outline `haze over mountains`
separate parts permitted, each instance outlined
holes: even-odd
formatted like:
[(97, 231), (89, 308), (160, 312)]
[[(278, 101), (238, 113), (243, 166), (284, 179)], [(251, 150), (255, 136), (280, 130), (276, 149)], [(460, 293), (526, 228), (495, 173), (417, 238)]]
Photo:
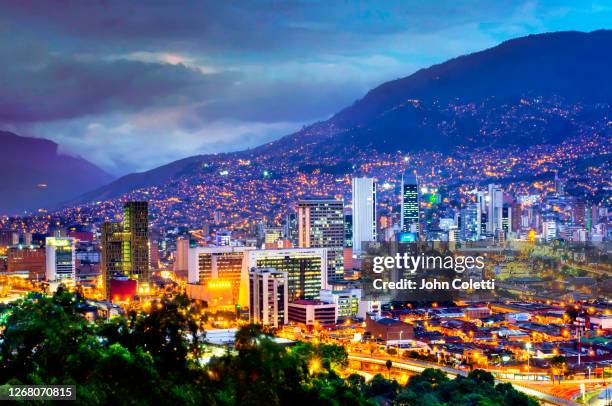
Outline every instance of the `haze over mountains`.
[[(459, 148), (506, 147), (526, 148), (535, 144), (558, 143), (586, 132), (596, 133), (609, 138), (611, 131), (612, 82), (608, 70), (612, 63), (612, 31), (601, 30), (589, 33), (567, 32), (533, 35), (508, 41), (487, 50), (456, 58), (417, 72), (409, 76), (382, 84), (328, 120), (308, 126), (297, 132), (252, 150), (229, 154), (189, 157), (142, 173), (130, 174), (97, 189), (91, 181), (91, 191), (78, 198), (75, 202), (95, 201), (116, 197), (135, 189), (159, 185), (188, 174), (205, 171), (206, 163), (219, 158), (282, 160), (295, 163), (294, 171), (300, 171), (303, 162), (325, 162), (325, 157), (333, 156), (350, 163), (356, 154), (374, 150), (381, 152), (439, 151), (451, 155)], [(345, 165), (343, 170), (350, 171), (350, 165)], [(15, 200), (22, 203), (28, 200)]]
[(2, 176), (0, 183), (0, 214), (23, 214), (23, 210), (33, 210), (45, 207), (55, 207), (87, 191), (112, 181), (113, 177), (93, 164), (81, 158), (58, 154), (58, 144), (45, 139), (22, 137), (9, 132), (0, 131), (0, 172)]

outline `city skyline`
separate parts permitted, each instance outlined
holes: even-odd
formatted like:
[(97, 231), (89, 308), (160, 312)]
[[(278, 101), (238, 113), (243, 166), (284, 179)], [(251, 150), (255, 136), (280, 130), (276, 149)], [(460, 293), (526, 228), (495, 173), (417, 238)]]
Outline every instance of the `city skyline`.
[(519, 1), (360, 2), (190, 1), (177, 5), (165, 1), (77, 3), (8, 1), (0, 16), (0, 53), (6, 60), (0, 71), (0, 400), (76, 400), (79, 404), (240, 405), (420, 406), (467, 405), (535, 406), (539, 404), (609, 406), (612, 399), (612, 115), (612, 29), (612, 7), (595, 2)]

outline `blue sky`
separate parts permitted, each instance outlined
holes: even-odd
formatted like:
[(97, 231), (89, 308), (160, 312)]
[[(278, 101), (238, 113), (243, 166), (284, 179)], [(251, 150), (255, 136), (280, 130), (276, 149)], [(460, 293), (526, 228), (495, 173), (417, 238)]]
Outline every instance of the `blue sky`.
[(612, 5), (603, 1), (420, 1), (397, 2), (309, 1), (192, 2), (188, 3), (145, 1), (64, 2), (26, 1), (3, 2), (0, 18), (0, 127), (20, 134), (53, 139), (67, 153), (81, 155), (116, 175), (145, 170), (189, 155), (237, 150), (252, 147), (295, 131), (303, 125), (326, 118), (357, 99), (374, 86), (456, 56), (490, 47), (504, 40), (533, 33), (567, 30), (589, 31), (610, 27)]

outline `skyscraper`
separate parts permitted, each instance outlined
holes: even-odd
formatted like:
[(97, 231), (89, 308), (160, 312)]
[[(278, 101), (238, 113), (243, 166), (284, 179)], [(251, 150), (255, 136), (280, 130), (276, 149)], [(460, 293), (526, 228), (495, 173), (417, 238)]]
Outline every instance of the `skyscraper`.
[(149, 256), (148, 206), (147, 202), (125, 202), (124, 207), (124, 217), (122, 223), (113, 223), (107, 222), (103, 223), (101, 231), (101, 267), (105, 294), (108, 300), (112, 299), (113, 295), (111, 291), (111, 279), (120, 278), (126, 278), (136, 281), (138, 292), (148, 289), (150, 277)]
[(344, 237), (344, 225), (343, 202), (340, 200), (316, 199), (318, 200), (303, 200), (298, 203), (298, 238), (299, 246), (305, 248), (327, 248), (327, 267), (328, 271), (327, 282), (332, 283), (343, 279), (344, 269), (343, 259)]
[(352, 214), (353, 230), (352, 236), (353, 242), (353, 253), (361, 253), (363, 242), (375, 241), (377, 236), (376, 217), (376, 186), (373, 178), (353, 178), (352, 187), (352, 196), (353, 216)]
[(251, 322), (277, 328), (288, 323), (288, 288), (287, 273), (274, 270), (270, 268), (252, 268), (249, 272), (249, 310)]
[(476, 203), (471, 203), (461, 210), (461, 239), (469, 241), (475, 241), (479, 239), (480, 233), (480, 216), (479, 205)]
[(290, 249), (266, 250), (252, 250), (247, 253), (248, 268), (272, 268), (286, 273), (288, 280), (288, 301), (294, 301), (300, 299), (319, 299), (321, 289), (327, 286), (327, 250), (323, 248), (294, 248)]
[(493, 184), (489, 184), (488, 189), (488, 193), (487, 228), (487, 232), (494, 234), (498, 230), (502, 230), (502, 220), (503, 198), (503, 192), (500, 186)]
[(401, 191), (401, 231), (405, 233), (411, 232), (418, 233), (419, 213), (418, 182), (416, 176), (411, 173), (402, 174)]
[(129, 250), (122, 253), (128, 257), (123, 260), (130, 263), (130, 276), (138, 281), (139, 284), (148, 284), (150, 279), (149, 264), (149, 248), (148, 203), (143, 201), (125, 202), (124, 208), (123, 231), (129, 235)]

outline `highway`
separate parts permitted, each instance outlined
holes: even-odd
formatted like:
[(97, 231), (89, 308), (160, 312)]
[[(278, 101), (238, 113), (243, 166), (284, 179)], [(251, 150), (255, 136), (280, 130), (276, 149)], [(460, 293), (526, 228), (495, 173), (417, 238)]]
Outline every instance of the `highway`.
[[(455, 377), (458, 375), (467, 376), (468, 372), (464, 370), (434, 364), (423, 361), (399, 359), (392, 357), (386, 357), (372, 356), (364, 354), (349, 354), (348, 359), (350, 360), (375, 364), (384, 366), (387, 360), (392, 360), (392, 368), (408, 371), (416, 373), (420, 373), (427, 368), (436, 368), (444, 371), (451, 377)], [(558, 397), (530, 388), (523, 386), (519, 383), (511, 382), (516, 389), (528, 395), (550, 404), (559, 405), (577, 405), (576, 402)], [(500, 380), (496, 380), (496, 382), (507, 382)]]

